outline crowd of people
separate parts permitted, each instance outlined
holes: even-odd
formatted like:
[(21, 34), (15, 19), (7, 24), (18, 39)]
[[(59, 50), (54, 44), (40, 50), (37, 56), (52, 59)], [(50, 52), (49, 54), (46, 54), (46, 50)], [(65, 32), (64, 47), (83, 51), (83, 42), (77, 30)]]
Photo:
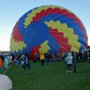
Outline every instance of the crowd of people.
[[(55, 53), (46, 52), (48, 53), (42, 54), (35, 53), (34, 55), (33, 62), (41, 61), (40, 60), (40, 58), (43, 54), (44, 56), (44, 61), (47, 62), (56, 62), (64, 60), (65, 56), (67, 56), (69, 52), (64, 53), (58, 52), (54, 54)], [(76, 62), (78, 63), (82, 62), (80, 63), (85, 62), (90, 62), (90, 51), (87, 50), (87, 51), (71, 52), (73, 56), (74, 53), (74, 58), (76, 58)], [(40, 55), (41, 55), (41, 56), (40, 57)]]
[[(67, 74), (70, 73), (74, 72), (75, 74), (77, 71), (76, 65), (77, 67), (76, 63), (77, 65), (77, 63), (90, 62), (90, 52), (88, 51), (84, 51), (80, 52), (70, 52), (64, 53), (58, 52), (54, 54), (55, 53), (48, 52), (44, 54), (40, 54), (35, 52), (34, 56), (33, 58), (29, 56), (26, 54), (17, 55), (13, 54), (14, 55), (10, 54), (12, 55), (0, 55), (0, 73), (1, 73), (2, 73), (2, 74), (0, 74), (1, 75), (4, 76), (3, 73), (3, 72), (7, 71), (10, 65), (12, 65), (17, 66), (18, 64), (21, 65), (22, 68), (26, 70), (26, 69), (30, 70), (31, 68), (31, 60), (33, 63), (40, 62), (41, 62), (42, 67), (43, 66), (48, 63), (51, 62), (61, 62), (61, 61), (65, 63), (66, 68), (66, 72)], [(4, 77), (8, 77), (8, 82), (10, 83), (9, 87), (7, 88), (12, 88), (12, 82), (9, 78), (10, 77), (6, 76)], [(0, 85), (2, 86), (2, 82)], [(7, 85), (6, 81), (5, 82)]]
[(2, 72), (7, 70), (9, 66), (10, 63), (12, 63), (12, 56), (8, 55), (0, 55), (0, 70), (1, 74)]
[(24, 69), (28, 68), (30, 71), (31, 65), (30, 60), (28, 56), (29, 55), (23, 54), (18, 56), (14, 55), (10, 55), (6, 54), (8, 55), (0, 55), (0, 73), (3, 73), (8, 70), (8, 69), (10, 65), (15, 65), (16, 67), (19, 63)]
[[(49, 62), (58, 62), (63, 61), (67, 64), (66, 67), (67, 65), (66, 70), (68, 72), (72, 72), (72, 69), (75, 73), (76, 71), (76, 63), (82, 62), (80, 63), (85, 62), (90, 62), (90, 52), (88, 51), (84, 51), (86, 52), (74, 52), (64, 53), (58, 52), (54, 54), (55, 53), (48, 52), (44, 54), (40, 54), (35, 52), (34, 54), (33, 61), (32, 58), (27, 55), (28, 54), (24, 54), (17, 56), (19, 55), (11, 55), (13, 54), (9, 55), (6, 55), (0, 56), (0, 72), (2, 72), (8, 69), (9, 65), (11, 65), (11, 64), (16, 66), (16, 65), (20, 64), (24, 69), (29, 69), (30, 71), (31, 67), (31, 59), (34, 63), (37, 62), (41, 62), (42, 67), (43, 65), (48, 63)], [(69, 64), (71, 65), (68, 65)]]
[[(77, 71), (76, 67), (76, 63), (90, 62), (90, 53), (89, 51), (86, 51), (82, 52), (71, 52), (63, 53), (59, 52), (55, 54), (53, 53), (48, 52), (44, 54), (40, 54), (36, 53), (34, 54), (33, 61), (31, 57), (26, 54), (22, 54), (18, 56), (19, 55), (11, 55), (13, 54), (9, 55), (0, 55), (0, 72), (1, 73), (0, 75), (3, 76), (0, 78), (3, 79), (1, 78), (4, 77), (6, 78), (2, 80), (7, 80), (4, 82), (6, 85), (6, 87), (10, 89), (12, 88), (12, 82), (8, 76), (4, 75), (3, 75), (3, 72), (8, 70), (9, 66), (9, 65), (13, 65), (18, 66), (16, 65), (20, 64), (22, 68), (26, 70), (26, 69), (30, 70), (31, 68), (31, 59), (33, 63), (40, 62), (41, 62), (42, 67), (43, 66), (48, 63), (51, 62), (61, 62), (61, 61), (65, 63), (66, 69), (66, 73), (72, 73), (72, 72), (76, 73)], [(0, 85), (1, 85), (0, 87), (3, 86), (1, 82)], [(10, 85), (7, 87), (8, 83)]]
[(76, 73), (77, 72), (76, 67), (76, 63), (90, 62), (90, 51), (87, 50), (87, 51), (73, 52), (65, 53), (67, 54), (63, 56), (65, 56), (64, 59), (66, 63), (66, 73), (70, 73), (75, 72)]

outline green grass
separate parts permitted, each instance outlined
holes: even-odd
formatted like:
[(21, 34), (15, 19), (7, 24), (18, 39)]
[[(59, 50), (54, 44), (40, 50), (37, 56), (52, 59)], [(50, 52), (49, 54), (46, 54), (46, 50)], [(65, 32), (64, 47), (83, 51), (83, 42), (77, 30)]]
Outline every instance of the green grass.
[(49, 63), (43, 66), (42, 67), (40, 63), (32, 63), (32, 67), (30, 71), (29, 70), (25, 70), (19, 66), (12, 66), (6, 74), (10, 77), (13, 83), (13, 90), (90, 90), (90, 63), (85, 63), (77, 64), (77, 73), (67, 74), (65, 72), (65, 64), (61, 62), (51, 62), (53, 63)]

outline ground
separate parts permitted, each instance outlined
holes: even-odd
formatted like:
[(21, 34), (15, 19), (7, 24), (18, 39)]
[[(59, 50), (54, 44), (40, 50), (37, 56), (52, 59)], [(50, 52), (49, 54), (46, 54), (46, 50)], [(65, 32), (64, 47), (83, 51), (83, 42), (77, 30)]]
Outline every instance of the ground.
[(32, 67), (30, 71), (28, 70), (24, 70), (20, 65), (16, 66), (12, 66), (8, 71), (6, 74), (10, 77), (13, 83), (13, 89), (11, 90), (90, 90), (90, 63), (81, 63), (77, 64), (77, 73), (67, 74), (65, 72), (65, 63), (61, 62), (52, 62), (47, 64), (43, 66), (42, 67), (40, 63), (32, 63)]

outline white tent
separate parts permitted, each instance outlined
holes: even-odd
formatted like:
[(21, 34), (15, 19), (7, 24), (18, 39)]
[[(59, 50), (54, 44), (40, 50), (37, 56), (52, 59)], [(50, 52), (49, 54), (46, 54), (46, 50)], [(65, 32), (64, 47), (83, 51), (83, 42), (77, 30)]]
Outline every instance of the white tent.
[(12, 82), (8, 76), (0, 74), (0, 90), (11, 90), (12, 88)]

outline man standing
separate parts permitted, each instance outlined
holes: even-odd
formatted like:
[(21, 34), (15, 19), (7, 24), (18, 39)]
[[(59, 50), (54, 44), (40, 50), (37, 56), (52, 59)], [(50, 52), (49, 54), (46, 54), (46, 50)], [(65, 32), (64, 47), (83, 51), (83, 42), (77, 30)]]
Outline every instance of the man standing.
[(67, 73), (71, 73), (72, 71), (73, 58), (72, 53), (68, 53), (68, 55), (65, 59), (67, 65), (66, 72)]
[(44, 65), (44, 54), (40, 54), (41, 65)]
[(76, 73), (76, 53), (74, 52), (72, 52), (73, 58), (73, 72)]

